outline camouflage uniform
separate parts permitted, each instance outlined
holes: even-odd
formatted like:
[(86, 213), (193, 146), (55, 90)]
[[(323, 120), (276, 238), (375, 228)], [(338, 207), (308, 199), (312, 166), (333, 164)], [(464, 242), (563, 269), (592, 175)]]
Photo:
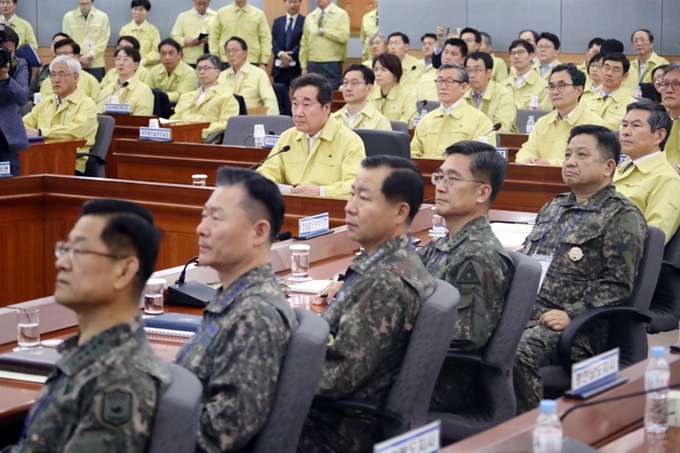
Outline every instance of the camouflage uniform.
[[(402, 235), (385, 242), (374, 253), (357, 257), (347, 271), (345, 285), (323, 314), (330, 326), (331, 336), (317, 397), (334, 400), (345, 399), (362, 400), (385, 404), (390, 389), (400, 369), (421, 303), (434, 292), (434, 280), (424, 267), (411, 243), (411, 235)], [(382, 440), (381, 424), (378, 419), (364, 412), (354, 411), (326, 410), (312, 408), (305, 422), (299, 448), (303, 452), (371, 452), (373, 444)]]
[(158, 396), (171, 382), (171, 374), (166, 364), (155, 355), (145, 336), (140, 315), (126, 322), (112, 327), (79, 346), (77, 334), (62, 343), (58, 348), (63, 357), (57, 364), (57, 368), (49, 378), (27, 416), (25, 424), (25, 437), (11, 452), (24, 452), (142, 452), (146, 451)]
[[(586, 201), (577, 204), (574, 193), (561, 194), (546, 204), (538, 214), (536, 225), (527, 239), (524, 252), (530, 256), (536, 253), (550, 255), (560, 235), (564, 231), (537, 297), (537, 302), (519, 345), (514, 367), (514, 384), (519, 414), (537, 406), (542, 396), (542, 384), (538, 368), (550, 364), (557, 364), (556, 346), (561, 333), (544, 326), (539, 326), (538, 321), (542, 314), (555, 309), (564, 311), (572, 318), (591, 308), (623, 304), (630, 295), (643, 249), (646, 232), (646, 222), (638, 208), (610, 184), (597, 192)], [(586, 326), (577, 337), (571, 352), (572, 360), (578, 361), (602, 352), (606, 345), (609, 326), (608, 321), (601, 319)], [(539, 250), (538, 244), (546, 230)]]
[[(426, 245), (419, 253), (427, 269), (437, 278), (447, 281), (456, 287), (460, 293), (460, 299), (454, 333), (450, 346), (450, 351), (482, 354), (485, 346), (496, 327), (501, 316), (505, 302), (505, 298), (514, 274), (514, 264), (493, 232), (486, 216), (481, 216), (468, 223), (451, 238), (441, 238)], [(460, 362), (449, 361), (444, 364), (438, 379), (430, 406), (430, 411), (453, 413), (458, 412), (466, 399), (471, 397), (476, 404), (479, 400), (478, 395), (472, 395), (470, 387), (478, 373), (478, 367)]]
[(222, 288), (205, 309), (204, 316), (195, 336), (179, 351), (176, 362), (194, 373), (203, 385), (202, 405), (197, 450), (201, 452), (233, 452), (243, 450), (264, 425), (273, 401), (280, 369), (291, 333), (297, 328), (296, 316), (280, 289), (272, 270), (271, 264), (263, 264), (243, 274), (227, 288)]

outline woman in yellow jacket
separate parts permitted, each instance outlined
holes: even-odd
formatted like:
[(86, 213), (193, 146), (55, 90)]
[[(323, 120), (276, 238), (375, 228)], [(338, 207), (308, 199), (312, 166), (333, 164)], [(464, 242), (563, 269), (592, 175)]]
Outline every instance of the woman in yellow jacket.
[(142, 58), (141, 65), (147, 68), (151, 68), (160, 62), (160, 57), (158, 49), (161, 38), (159, 31), (155, 26), (149, 23), (146, 19), (151, 8), (151, 3), (147, 0), (132, 0), (131, 5), (132, 21), (121, 28), (119, 32), (119, 36), (133, 36), (140, 42), (140, 53)]
[(117, 80), (102, 89), (100, 99), (98, 103), (98, 109), (99, 113), (104, 112), (106, 103), (111, 103), (116, 97), (119, 103), (129, 105), (130, 114), (141, 116), (149, 116), (153, 114), (154, 98), (152, 91), (143, 81), (139, 80), (135, 73), (140, 63), (141, 57), (139, 51), (131, 47), (121, 47), (116, 49), (114, 56), (115, 67), (118, 74)]
[(375, 73), (375, 81), (380, 89), (374, 89), (369, 100), (373, 106), (385, 116), (389, 120), (410, 123), (416, 112), (416, 105), (417, 101), (414, 93), (403, 87), (399, 83), (402, 73), (402, 68), (400, 59), (396, 56), (388, 53), (384, 53), (374, 58), (373, 63), (373, 69)]

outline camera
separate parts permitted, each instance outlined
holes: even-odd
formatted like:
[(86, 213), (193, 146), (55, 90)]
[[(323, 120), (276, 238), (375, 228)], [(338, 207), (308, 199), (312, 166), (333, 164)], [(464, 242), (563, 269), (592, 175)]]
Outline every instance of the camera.
[(11, 54), (10, 50), (2, 46), (1, 44), (5, 39), (5, 28), (6, 26), (3, 22), (0, 26), (0, 68), (4, 68), (11, 60)]

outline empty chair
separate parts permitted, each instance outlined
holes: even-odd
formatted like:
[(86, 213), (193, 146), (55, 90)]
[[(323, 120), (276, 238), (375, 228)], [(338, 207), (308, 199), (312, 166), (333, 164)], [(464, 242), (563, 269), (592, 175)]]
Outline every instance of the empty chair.
[(441, 420), (441, 436), (444, 444), (451, 443), (476, 434), (512, 418), (516, 415), (516, 403), (513, 384), (512, 371), (516, 352), (520, 339), (530, 317), (537, 295), (541, 271), (540, 265), (537, 260), (517, 252), (509, 252), (515, 267), (515, 272), (501, 317), (495, 330), (488, 342), (483, 355), (449, 352), (446, 361), (451, 360), (477, 364), (479, 371), (478, 380), (472, 391), (481, 398), (479, 404), (471, 405), (457, 414), (441, 413), (430, 413), (427, 417), (431, 420)]
[(409, 127), (407, 123), (406, 122), (398, 121), (392, 121), (391, 119), (390, 123), (393, 131), (403, 132), (407, 134), (409, 133)]
[(368, 157), (376, 155), (383, 155), (385, 154), (398, 156), (406, 158), (410, 158), (410, 140), (409, 135), (402, 132), (367, 129), (354, 129), (353, 131), (360, 136), (364, 143), (366, 155)]
[(288, 129), (295, 127), (291, 116), (247, 115), (245, 116), (238, 116), (230, 118), (227, 124), (222, 142), (223, 145), (242, 146), (254, 146), (254, 140), (253, 136), (254, 126), (258, 124), (264, 125), (265, 133), (273, 135), (279, 135)]
[(420, 114), (422, 110), (426, 110), (428, 113), (440, 107), (440, 102), (436, 100), (419, 100), (417, 103), (418, 113), (416, 114)]
[(677, 329), (680, 321), (680, 233), (676, 232), (669, 242), (665, 245), (663, 260), (658, 280), (650, 306), (649, 313), (651, 320), (647, 330), (652, 334), (670, 331)]
[(647, 358), (648, 348), (646, 329), (645, 324), (650, 322), (651, 318), (647, 315), (661, 266), (665, 239), (664, 234), (660, 229), (649, 226), (644, 245), (644, 252), (638, 270), (631, 295), (623, 305), (603, 307), (588, 310), (574, 318), (563, 332), (557, 346), (557, 353), (560, 364), (541, 367), (539, 371), (543, 381), (545, 397), (556, 397), (570, 388), (571, 366), (571, 345), (581, 329), (593, 320), (604, 317), (610, 320), (611, 327), (609, 331), (606, 349), (620, 348), (619, 367), (623, 369)]
[(266, 453), (271, 452), (284, 453), (296, 451), (304, 422), (322, 374), (329, 331), (329, 326), (325, 320), (313, 312), (302, 308), (294, 308), (299, 325), (291, 337), (280, 372), (273, 404), (264, 426), (254, 441), (251, 453)]
[(97, 115), (98, 129), (95, 138), (95, 143), (88, 153), (77, 153), (76, 158), (87, 156), (88, 158), (85, 170), (84, 175), (90, 177), (105, 177), (106, 158), (111, 141), (116, 119), (107, 115)]
[(519, 132), (519, 133), (526, 134), (526, 125), (529, 116), (533, 116), (535, 121), (538, 121), (539, 118), (551, 112), (550, 110), (538, 110), (518, 109), (515, 124)]
[(199, 423), (202, 386), (197, 377), (189, 371), (178, 365), (169, 363), (168, 365), (172, 374), (172, 383), (161, 396), (158, 402), (151, 432), (148, 449), (148, 453), (192, 453), (196, 450), (197, 435)]
[(383, 418), (383, 433), (385, 438), (393, 437), (424, 425), (427, 420), (427, 411), (437, 377), (444, 360), (453, 334), (459, 300), (459, 293), (453, 286), (442, 280), (436, 280), (436, 291), (423, 302), (414, 327), (400, 371), (389, 393), (385, 406), (381, 407), (369, 401), (354, 401), (346, 400), (315, 402), (313, 406), (365, 411)]

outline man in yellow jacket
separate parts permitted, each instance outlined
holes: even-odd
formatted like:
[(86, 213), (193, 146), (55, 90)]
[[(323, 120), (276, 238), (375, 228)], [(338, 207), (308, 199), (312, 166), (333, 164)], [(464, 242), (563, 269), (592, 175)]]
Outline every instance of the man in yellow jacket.
[(421, 119), (415, 131), (411, 146), (411, 156), (435, 159), (444, 159), (446, 147), (463, 140), (475, 140), (483, 136), (487, 137), (488, 142), (495, 144), (495, 134), (492, 130), (493, 124), (489, 118), (483, 113), (467, 104), (463, 96), (468, 87), (469, 78), (464, 66), (455, 63), (440, 66), (437, 77), (438, 98), (441, 104), (440, 108), (430, 112)]
[(401, 86), (414, 93), (416, 92), (417, 84), (420, 78), (423, 74), (424, 62), (412, 56), (407, 53), (410, 47), (410, 42), (409, 38), (406, 34), (399, 32), (394, 32), (388, 36), (388, 47), (390, 53), (399, 57), (402, 67), (402, 75), (399, 82)]
[(663, 150), (671, 127), (671, 121), (664, 107), (652, 101), (645, 99), (628, 105), (619, 133), (622, 153), (629, 157), (615, 170), (613, 181), (617, 191), (629, 198), (642, 212), (649, 225), (659, 228), (664, 232), (666, 243), (674, 236), (680, 224), (680, 199), (677, 195), (680, 191), (680, 177), (669, 163)]
[(502, 132), (511, 133), (516, 120), (517, 110), (511, 93), (494, 81), (492, 79), (494, 61), (489, 53), (475, 52), (467, 56), (465, 65), (470, 79), (469, 87), (464, 96), (465, 101), (471, 106), (481, 111), (491, 120), (493, 124), (500, 123)]
[(368, 101), (368, 97), (374, 89), (375, 75), (373, 71), (363, 65), (357, 64), (352, 64), (345, 71), (343, 75), (343, 83), (342, 87), (343, 97), (346, 102), (342, 109), (332, 114), (332, 117), (344, 126), (353, 129), (361, 129), (392, 130), (390, 121), (384, 116)]
[[(80, 92), (91, 99), (96, 102), (100, 99), (101, 90), (97, 79), (89, 73), (81, 71), (79, 79), (77, 83)], [(71, 39), (63, 39), (53, 44), (55, 57), (62, 56), (67, 56), (79, 60), (81, 50), (79, 45)], [(40, 85), (40, 94), (42, 99), (46, 99), (54, 95), (51, 82), (48, 76)]]
[(509, 47), (512, 68), (510, 76), (503, 81), (501, 85), (513, 93), (513, 98), (518, 109), (530, 109), (530, 104), (533, 99), (538, 101), (538, 110), (551, 110), (550, 102), (547, 91), (547, 83), (537, 72), (532, 69), (532, 61), (534, 57), (535, 48), (530, 42), (523, 40), (514, 40)]
[(480, 32), (482, 38), (482, 42), (479, 48), (479, 51), (487, 53), (491, 55), (494, 63), (492, 75), (492, 80), (499, 83), (503, 82), (507, 78), (509, 74), (507, 65), (505, 61), (501, 58), (496, 56), (492, 51), (492, 39), (490, 35), (486, 32)]
[(159, 89), (167, 94), (170, 102), (176, 103), (181, 95), (196, 90), (198, 83), (194, 69), (181, 60), (181, 45), (169, 37), (160, 43), (159, 50), (162, 64), (153, 67), (148, 73), (145, 81), (150, 88), (155, 88)]
[(680, 62), (674, 62), (664, 69), (661, 87), (662, 102), (673, 122), (672, 128), (667, 142), (665, 146), (666, 155), (669, 162), (677, 173), (680, 174)]
[(649, 30), (643, 29), (639, 29), (632, 34), (631, 41), (638, 57), (631, 62), (631, 71), (639, 77), (639, 83), (653, 83), (651, 77), (653, 69), (661, 65), (668, 65), (670, 62), (653, 51), (654, 36)]
[(213, 25), (217, 13), (213, 10), (209, 8), (210, 0), (193, 0), (194, 8), (179, 14), (170, 33), (170, 37), (182, 46), (182, 58), (184, 62), (190, 65), (196, 65), (197, 59), (202, 55), (209, 53), (208, 45), (209, 35), (212, 33)]
[[(332, 105), (332, 87), (325, 78), (317, 74), (310, 74), (294, 80), (292, 84), (293, 94), (292, 110), (295, 127), (284, 132), (270, 154), (270, 158), (256, 171), (274, 182), (293, 186), (291, 193), (296, 194), (345, 198), (349, 196), (351, 186), (361, 166), (361, 162), (366, 156), (363, 142), (359, 136), (330, 117)], [(288, 151), (275, 155), (285, 147), (289, 147)]]
[[(458, 38), (451, 38), (446, 40), (440, 56), (441, 65), (455, 63), (464, 65), (465, 59), (468, 54), (468, 48), (465, 42)], [(435, 68), (434, 73), (429, 71), (422, 75), (419, 80), (416, 90), (414, 93), (418, 101), (429, 100), (437, 100), (437, 87), (435, 82), (437, 71)]]
[[(81, 72), (80, 62), (69, 56), (58, 56), (50, 64), (50, 80), (55, 95), (42, 100), (22, 119), (28, 136), (44, 136), (48, 138), (54, 138), (76, 140), (85, 140), (86, 144), (76, 151), (88, 153), (94, 144), (98, 126), (95, 102), (76, 88)], [(76, 160), (75, 174), (84, 174), (87, 157), (81, 157)]]
[(262, 10), (249, 4), (247, 0), (234, 0), (233, 4), (223, 7), (218, 11), (213, 24), (213, 30), (209, 37), (209, 49), (211, 54), (219, 55), (222, 62), (227, 62), (228, 58), (224, 51), (227, 40), (235, 36), (242, 38), (247, 43), (249, 50), (248, 63), (257, 64), (266, 71), (271, 56), (272, 48), (272, 37), (269, 24)]
[(33, 29), (29, 22), (17, 16), (15, 12), (18, 0), (3, 0), (0, 4), (0, 11), (2, 14), (2, 21), (15, 31), (19, 38), (20, 47), (27, 44), (31, 46), (37, 51), (38, 45), (36, 37)]
[(372, 58), (372, 54), (370, 42), (370, 38), (379, 31), (378, 6), (379, 2), (378, 0), (374, 0), (375, 9), (370, 11), (363, 16), (360, 31), (360, 38), (364, 46), (362, 57), (364, 61)]
[(328, 79), (333, 89), (338, 89), (342, 82), (342, 64), (346, 55), (346, 49), (350, 34), (350, 23), (349, 16), (346, 11), (340, 8), (329, 0), (315, 0), (317, 8), (308, 15), (305, 19), (300, 51), (300, 63), (303, 75), (310, 73), (316, 73), (322, 75)]
[(550, 78), (549, 87), (550, 98), (555, 111), (548, 114), (537, 120), (534, 130), (529, 134), (529, 140), (522, 145), (516, 156), (516, 163), (536, 165), (562, 166), (571, 130), (577, 125), (590, 124), (604, 126), (604, 121), (599, 117), (581, 107), (578, 101), (585, 83), (585, 75), (572, 64), (566, 64), (555, 67)]
[(550, 79), (551, 73), (553, 68), (561, 64), (557, 57), (561, 44), (559, 38), (553, 34), (548, 32), (544, 32), (539, 35), (536, 47), (538, 60), (533, 64), (533, 68), (541, 77), (547, 81)]
[(70, 36), (73, 40), (79, 44), (83, 53), (79, 58), (82, 68), (94, 76), (100, 81), (105, 75), (104, 53), (108, 44), (110, 33), (110, 23), (107, 14), (92, 6), (93, 0), (78, 0), (79, 8), (66, 13), (63, 18), (62, 31)]

